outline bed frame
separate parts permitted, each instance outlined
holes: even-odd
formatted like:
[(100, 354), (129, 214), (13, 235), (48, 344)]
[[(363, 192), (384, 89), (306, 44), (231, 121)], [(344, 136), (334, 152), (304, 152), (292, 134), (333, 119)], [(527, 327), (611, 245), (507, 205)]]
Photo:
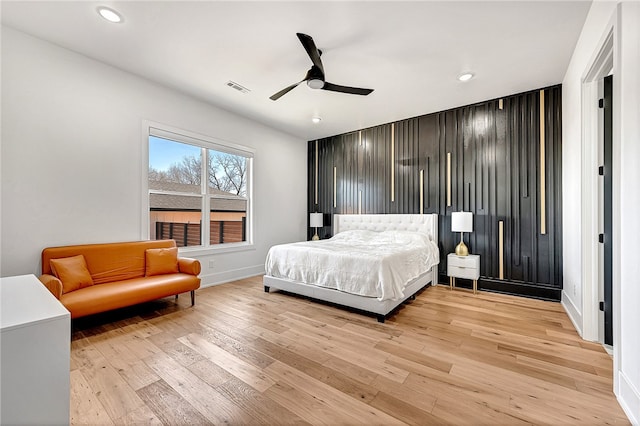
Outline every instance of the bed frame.
[[(375, 314), (379, 322), (383, 323), (389, 314), (408, 299), (415, 299), (415, 294), (429, 284), (436, 285), (438, 277), (438, 268), (435, 264), (428, 272), (412, 281), (405, 288), (405, 300), (390, 300), (380, 301), (373, 297), (367, 297), (343, 292), (338, 290), (301, 283), (265, 275), (263, 279), (264, 291), (268, 292), (273, 288), (359, 310)], [(333, 235), (346, 230), (369, 230), (373, 231), (396, 230), (402, 230), (422, 232), (430, 236), (434, 242), (438, 242), (438, 218), (436, 214), (389, 214), (377, 215), (366, 214), (362, 215), (333, 215)]]

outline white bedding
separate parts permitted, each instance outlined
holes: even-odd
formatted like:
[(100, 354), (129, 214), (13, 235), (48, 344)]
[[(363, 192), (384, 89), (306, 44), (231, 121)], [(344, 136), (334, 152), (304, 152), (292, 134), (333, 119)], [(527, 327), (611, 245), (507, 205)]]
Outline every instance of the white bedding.
[(433, 266), (439, 263), (439, 251), (437, 246), (426, 234), (404, 231), (389, 231), (379, 232), (360, 230), (342, 232), (327, 240), (311, 241), (273, 246), (268, 253), (265, 264), (266, 274), (270, 276), (335, 289), (349, 293), (385, 300), (401, 300), (405, 296), (403, 291), (407, 283), (427, 272)]

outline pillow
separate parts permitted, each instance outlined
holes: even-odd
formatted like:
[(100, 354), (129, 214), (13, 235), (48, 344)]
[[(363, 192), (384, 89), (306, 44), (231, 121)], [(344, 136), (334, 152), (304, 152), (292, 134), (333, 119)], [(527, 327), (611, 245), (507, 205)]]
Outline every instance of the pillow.
[(177, 259), (178, 250), (177, 246), (172, 248), (149, 249), (145, 250), (145, 276), (161, 275), (179, 272), (178, 265), (178, 257)]
[(394, 242), (404, 244), (408, 244), (412, 243), (423, 244), (427, 245), (430, 244), (430, 239), (428, 235), (417, 231), (395, 230), (388, 230), (380, 233), (380, 235), (390, 238)]
[(347, 231), (342, 231), (332, 237), (332, 241), (345, 241), (347, 242), (356, 241), (360, 242), (374, 238), (380, 233), (368, 230), (345, 230)]
[(83, 255), (79, 255), (70, 257), (50, 260), (50, 266), (54, 275), (62, 282), (63, 288), (63, 294), (89, 286), (94, 284), (90, 273), (88, 270), (85, 259)]

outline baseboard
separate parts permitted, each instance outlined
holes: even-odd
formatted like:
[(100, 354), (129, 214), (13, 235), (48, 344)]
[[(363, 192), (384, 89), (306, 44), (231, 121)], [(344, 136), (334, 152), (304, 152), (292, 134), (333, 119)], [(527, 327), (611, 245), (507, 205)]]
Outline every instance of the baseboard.
[(618, 384), (619, 391), (617, 395), (618, 402), (633, 425), (640, 425), (640, 419), (638, 416), (640, 412), (640, 392), (629, 380), (623, 372), (619, 371), (618, 374)]
[(205, 288), (211, 286), (242, 279), (264, 274), (264, 264), (258, 265), (210, 274), (200, 276), (201, 280), (201, 288)]
[[(478, 290), (489, 291), (532, 298), (559, 302), (561, 299), (561, 289), (554, 287), (545, 286), (522, 282), (483, 277), (478, 280)], [(470, 289), (472, 286), (472, 280), (460, 279), (456, 279), (456, 286)], [(449, 277), (445, 275), (440, 274), (439, 278), (439, 282), (444, 283), (449, 283)]]
[(561, 304), (574, 326), (580, 336), (584, 338), (583, 334), (582, 325), (582, 315), (573, 302), (566, 294), (564, 290), (562, 293)]

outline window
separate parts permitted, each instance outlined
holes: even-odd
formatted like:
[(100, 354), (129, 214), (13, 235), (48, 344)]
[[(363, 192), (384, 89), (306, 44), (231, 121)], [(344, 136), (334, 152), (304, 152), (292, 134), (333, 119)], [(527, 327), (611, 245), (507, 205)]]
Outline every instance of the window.
[(250, 181), (253, 153), (250, 149), (229, 144), (200, 136), (191, 135), (150, 127), (148, 137), (149, 239), (174, 239), (178, 247), (199, 247), (203, 248), (236, 245), (246, 245), (251, 242), (250, 209)]

